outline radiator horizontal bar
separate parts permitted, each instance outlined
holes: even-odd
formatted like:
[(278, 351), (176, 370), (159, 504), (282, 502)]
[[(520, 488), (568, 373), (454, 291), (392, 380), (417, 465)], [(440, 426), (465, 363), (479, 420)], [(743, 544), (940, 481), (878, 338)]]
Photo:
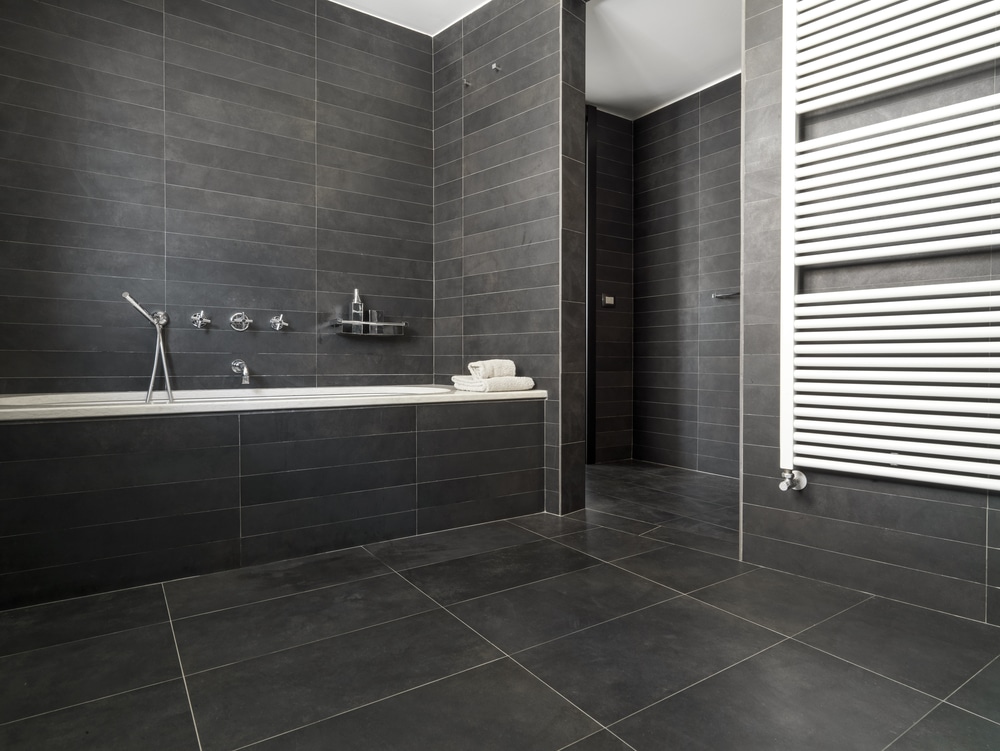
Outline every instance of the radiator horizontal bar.
[(834, 184), (849, 183), (853, 184), (853, 190), (863, 189), (857, 183), (891, 174), (894, 181), (892, 185), (896, 187), (923, 180), (926, 175), (928, 166), (958, 162), (964, 171), (970, 170), (970, 166), (967, 162), (976, 158), (995, 156), (1000, 150), (1000, 145), (994, 142), (986, 141), (939, 151), (932, 155), (924, 155), (900, 159), (892, 162), (868, 164), (864, 166), (797, 180), (796, 185), (801, 192), (826, 187)]
[[(961, 386), (914, 385), (899, 383), (863, 383), (800, 381), (795, 384), (795, 393), (824, 393), (837, 395), (858, 394), (878, 396), (906, 396), (965, 400), (980, 399), (990, 400), (1000, 398), (1000, 388)], [(966, 403), (954, 403), (951, 408), (957, 412), (965, 411)]]
[[(864, 435), (844, 435), (829, 433), (817, 433), (806, 431), (796, 431), (793, 437), (796, 442), (812, 444), (856, 447), (914, 454), (927, 454), (997, 462), (996, 471), (1000, 473), (1000, 449), (977, 446), (955, 445), (948, 440), (941, 442), (923, 442), (893, 439), (871, 438)], [(856, 433), (863, 433), (868, 426), (862, 425), (855, 425)], [(986, 435), (981, 435), (980, 442), (986, 441)]]
[(1000, 369), (1000, 358), (980, 357), (912, 357), (908, 356), (892, 357), (860, 357), (854, 356), (830, 357), (796, 356), (793, 364), (799, 368), (886, 368), (923, 369), (939, 368), (944, 369), (976, 369), (987, 370), (991, 368)]
[[(796, 429), (825, 432), (889, 436), (895, 438), (934, 441), (941, 443), (996, 444), (996, 435), (990, 430), (979, 432), (963, 430), (929, 428), (867, 422), (837, 422), (826, 420), (796, 419), (793, 424)], [(846, 438), (851, 441), (855, 436)]]
[(828, 29), (841, 29), (852, 20), (864, 18), (879, 10), (896, 4), (899, 0), (868, 0), (862, 3), (838, 0), (832, 2), (798, 15), (798, 39), (803, 40), (809, 36)]
[[(996, 205), (987, 203), (935, 211), (928, 211), (884, 218), (832, 223), (816, 221), (820, 226), (795, 232), (795, 240), (805, 242), (860, 234), (871, 235), (900, 228), (923, 227), (924, 236), (952, 236), (961, 232), (950, 231), (952, 227), (960, 228), (966, 226), (968, 220), (977, 220), (986, 217), (992, 218), (997, 212)], [(882, 211), (883, 217), (891, 212), (880, 206), (874, 207), (873, 212)], [(877, 236), (871, 239), (878, 240)]]
[[(912, 243), (916, 246), (926, 246), (928, 242), (918, 242), (928, 237), (961, 240), (956, 235), (990, 233), (1000, 231), (1000, 217), (938, 226), (916, 228), (880, 233), (868, 236), (854, 236), (835, 239), (815, 241), (798, 245), (796, 249), (799, 254), (810, 254), (823, 252), (865, 248), (902, 243)], [(1000, 242), (1000, 238), (994, 238), (994, 242)]]
[(855, 34), (866, 28), (879, 26), (893, 21), (909, 13), (932, 4), (938, 0), (905, 0), (901, 3), (887, 8), (874, 9), (860, 17), (846, 23), (842, 23), (828, 29), (816, 31), (807, 37), (802, 36), (802, 32), (799, 28), (798, 38), (794, 43), (797, 53), (805, 55), (811, 49), (835, 39)]
[[(883, 86), (887, 76), (921, 74), (921, 80), (928, 78), (921, 72), (934, 65), (945, 65), (958, 55), (980, 54), (984, 47), (992, 48), (1000, 42), (1000, 32), (991, 31), (997, 27), (993, 18), (933, 34), (929, 39), (917, 40), (866, 58), (847, 63), (798, 79), (799, 94), (798, 101), (803, 104), (821, 97), (844, 95), (845, 90), (856, 91), (867, 86)], [(988, 54), (995, 55), (995, 50), (987, 49)]]
[(842, 105), (848, 102), (919, 83), (991, 62), (996, 56), (996, 49), (991, 47), (935, 64), (926, 66), (868, 84), (860, 86), (799, 104), (796, 108), (797, 115)]
[(877, 192), (851, 195), (841, 198), (797, 204), (796, 209), (796, 226), (810, 226), (811, 222), (825, 223), (829, 217), (809, 217), (816, 214), (834, 214), (842, 211), (842, 218), (854, 218), (852, 211), (857, 209), (859, 217), (867, 216), (869, 212), (900, 213), (905, 210), (915, 211), (974, 202), (996, 191), (995, 187), (997, 178), (993, 173), (979, 173), (933, 183), (925, 183)]
[(793, 449), (797, 455), (802, 453), (825, 458), (844, 459), (882, 464), (890, 466), (913, 466), (968, 474), (991, 475), (1000, 472), (1000, 468), (991, 463), (974, 462), (925, 456), (911, 456), (904, 454), (857, 450), (823, 446), (814, 446), (795, 443)]
[(1000, 299), (987, 295), (981, 296), (951, 297), (924, 299), (912, 299), (817, 305), (798, 305), (795, 310), (796, 317), (813, 317), (840, 316), (875, 313), (902, 312), (917, 310), (925, 311), (934, 310), (949, 310), (989, 308), (1000, 304)]
[(837, 461), (805, 456), (794, 456), (794, 465), (799, 467), (820, 469), (853, 474), (870, 475), (875, 474), (880, 477), (890, 478), (920, 483), (937, 484), (995, 491), (1000, 491), (1000, 480), (974, 476), (958, 476), (951, 474), (924, 471), (894, 467), (879, 467), (851, 462)]
[[(878, 194), (855, 198), (855, 207), (844, 210), (834, 210), (829, 206), (838, 202), (830, 201), (796, 208), (795, 229), (805, 229), (827, 225), (848, 223), (892, 216), (897, 221), (908, 221), (907, 216), (893, 216), (919, 212), (939, 211), (946, 207), (1000, 200), (1000, 186), (973, 190), (955, 191), (933, 197), (893, 202), (884, 200), (884, 196)], [(990, 180), (989, 176), (981, 176), (984, 182)], [(981, 215), (988, 215), (988, 211), (983, 210)], [(920, 217), (915, 217), (912, 221), (920, 221)], [(857, 201), (858, 198), (869, 199)]]
[(827, 344), (798, 344), (792, 349), (796, 355), (853, 355), (876, 354), (975, 354), (1000, 353), (1000, 338), (993, 341), (912, 342)]
[(989, 248), (1000, 245), (1000, 237), (993, 235), (985, 235), (892, 246), (885, 246), (798, 256), (794, 263), (798, 267), (884, 260), (891, 260), (895, 258), (973, 250), (977, 248)]
[(796, 328), (800, 330), (874, 328), (972, 324), (983, 323), (1000, 323), (1000, 307), (996, 310), (949, 312), (940, 312), (925, 314), (883, 315), (840, 317), (824, 317), (812, 319), (797, 319)]
[[(999, 97), (985, 97), (973, 112), (965, 113), (960, 108), (956, 114), (929, 122), (919, 123), (909, 128), (900, 127), (889, 132), (838, 142), (823, 148), (817, 147), (797, 153), (796, 166), (803, 167), (819, 161), (841, 159), (860, 152), (867, 152), (889, 148), (907, 142), (933, 138), (965, 129), (977, 128), (993, 124), (996, 120), (995, 111), (1000, 102)], [(986, 107), (985, 101), (991, 101), (990, 105)]]
[(856, 128), (798, 142), (796, 146), (796, 153), (802, 155), (818, 150), (831, 148), (837, 145), (869, 139), (884, 134), (889, 134), (915, 128), (922, 125), (944, 120), (952, 120), (965, 114), (994, 109), (1000, 106), (1000, 93), (957, 102), (938, 108), (922, 111), (902, 117), (888, 120), (883, 120)]
[(794, 296), (794, 304), (801, 305), (862, 301), (871, 301), (910, 298), (910, 299), (976, 295), (1000, 292), (1000, 279), (984, 281), (914, 285), (895, 287), (849, 289), (814, 293), (799, 293)]
[(924, 189), (917, 195), (933, 195), (941, 193), (944, 189), (940, 186), (947, 180), (964, 178), (981, 174), (991, 174), (1000, 167), (1000, 156), (987, 156), (980, 158), (921, 169), (918, 165), (904, 173), (895, 173), (886, 176), (829, 185), (808, 190), (801, 190), (796, 196), (796, 204), (800, 206), (814, 202), (838, 199), (843, 200), (853, 196), (872, 197), (871, 201), (877, 200), (876, 195), (882, 191), (906, 189), (917, 190)]
[[(835, 417), (831, 414), (820, 414), (806, 411), (814, 407), (844, 408), (835, 410), (838, 415), (846, 415), (835, 419), (849, 419), (922, 424), (926, 420), (927, 425), (949, 425), (956, 428), (978, 428), (996, 430), (996, 418), (1000, 417), (1000, 405), (989, 402), (949, 402), (930, 399), (898, 399), (870, 396), (838, 396), (834, 394), (796, 394), (795, 399), (796, 409), (795, 414), (802, 417)], [(906, 419), (915, 411), (926, 412), (953, 413), (950, 417), (939, 416), (939, 422), (932, 422), (933, 415), (920, 415), (918, 420)], [(894, 412), (873, 412), (857, 413), (852, 416), (851, 409), (861, 408), (895, 410)], [(980, 417), (965, 417), (961, 415), (980, 415)], [(993, 417), (982, 417), (982, 415), (993, 415)]]
[[(910, 383), (991, 384), (997, 382), (997, 374), (987, 371), (931, 371), (875, 370), (851, 370), (821, 369), (813, 370), (800, 368), (794, 371), (794, 376), (798, 379), (810, 382), (800, 385), (805, 390), (810, 390), (813, 380), (859, 382), (875, 387), (875, 383), (891, 383), (895, 384)], [(1000, 398), (1000, 387), (993, 390), (996, 397)]]
[[(855, 169), (860, 165), (869, 165), (873, 162), (886, 163), (881, 165), (883, 172), (895, 172), (896, 163), (891, 161), (931, 152), (935, 155), (927, 160), (928, 164), (953, 161), (947, 149), (995, 139), (1000, 131), (1000, 126), (995, 125), (995, 116), (987, 123), (969, 124), (963, 129), (955, 120), (956, 128), (940, 129), (941, 123), (935, 124), (938, 134), (917, 138), (908, 138), (909, 133), (901, 133), (895, 142), (872, 144), (857, 143), (852, 145), (864, 146), (842, 156), (834, 157), (825, 151), (817, 152), (820, 159), (797, 168), (796, 175), (801, 186), (804, 178)], [(978, 113), (968, 119), (978, 119), (993, 115), (993, 111), (985, 113)], [(876, 140), (886, 141), (885, 137)]]
[(800, 76), (811, 74), (818, 70), (840, 65), (854, 59), (873, 55), (887, 48), (898, 47), (922, 37), (933, 37), (932, 31), (941, 18), (947, 18), (949, 25), (959, 26), (995, 12), (989, 3), (983, 3), (979, 0), (951, 0), (908, 13), (906, 19), (912, 26), (887, 33), (883, 27), (871, 27), (812, 48), (805, 54), (797, 55), (797, 71)]
[(864, 330), (850, 331), (802, 331), (795, 333), (795, 342), (866, 341), (933, 340), (937, 339), (945, 341), (957, 339), (986, 339), (996, 336), (997, 332), (995, 327), (968, 327), (953, 329), (939, 328), (917, 329), (903, 329), (891, 331)]
[[(955, 405), (950, 403), (930, 403), (943, 405), (938, 414), (922, 414), (904, 411), (890, 412), (877, 412), (855, 409), (842, 409), (802, 404), (794, 408), (794, 417), (810, 417), (828, 419), (841, 419), (876, 423), (880, 421), (890, 424), (899, 424), (925, 426), (948, 427), (971, 430), (997, 431), (998, 417), (969, 416), (953, 414)], [(841, 400), (849, 406), (870, 406), (867, 402), (908, 402), (912, 404), (912, 400), (859, 399), (855, 398)], [(996, 414), (996, 405), (983, 404), (981, 414), (990, 414), (989, 408)], [(930, 409), (926, 407), (913, 407), (910, 409)], [(905, 410), (906, 406), (899, 409)]]

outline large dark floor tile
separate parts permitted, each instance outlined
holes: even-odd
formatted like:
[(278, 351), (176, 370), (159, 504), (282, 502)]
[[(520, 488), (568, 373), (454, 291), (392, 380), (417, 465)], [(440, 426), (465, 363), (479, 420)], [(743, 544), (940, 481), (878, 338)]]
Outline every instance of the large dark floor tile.
[(603, 730), (580, 741), (566, 748), (565, 751), (632, 751), (631, 747), (608, 731)]
[(598, 560), (547, 539), (535, 542), (407, 570), (400, 572), (404, 577), (439, 603), (447, 605), (599, 564)]
[(518, 654), (516, 659), (547, 683), (603, 724), (614, 722), (771, 645), (780, 639), (779, 635), (686, 597), (677, 598), (541, 645)]
[(423, 566), (536, 541), (540, 537), (522, 527), (500, 521), (412, 537), (381, 543), (366, 545), (367, 549), (380, 560), (394, 569), (399, 570)]
[(188, 685), (204, 751), (231, 749), (312, 723), (385, 697), (467, 669), (496, 658), (502, 655), (448, 613), (436, 610), (187, 677)]
[(389, 569), (360, 547), (334, 552), (169, 582), (164, 585), (172, 617), (177, 618), (250, 603), (387, 573)]
[(0, 747), (7, 751), (133, 751), (154, 748), (158, 751), (198, 751), (198, 744), (183, 682), (179, 679), (90, 702), (0, 726)]
[(561, 543), (604, 561), (612, 561), (647, 552), (663, 547), (665, 543), (639, 536), (605, 528), (596, 528), (559, 537), (555, 539)]
[(677, 596), (676, 592), (611, 566), (599, 565), (453, 605), (449, 609), (478, 632), (509, 654)]
[(550, 538), (558, 536), (582, 531), (591, 527), (584, 521), (568, 517), (545, 513), (539, 513), (526, 516), (517, 517), (507, 520), (512, 524), (522, 527), (537, 534)]
[(945, 698), (1000, 654), (1000, 629), (948, 615), (878, 598), (873, 598), (799, 635), (798, 639), (883, 675), (941, 698)]
[(943, 703), (889, 747), (891, 751), (1000, 751), (1000, 725)]
[(262, 751), (327, 751), (331, 749), (358, 751), (389, 749), (397, 751), (554, 751), (599, 729), (597, 724), (510, 660), (501, 660), (389, 698), (253, 747)]
[(634, 534), (643, 534), (656, 528), (655, 524), (650, 523), (599, 511), (592, 508), (587, 508), (571, 513), (564, 518), (579, 520), (591, 525), (604, 527)]
[(659, 751), (676, 748), (731, 749), (769, 751), (853, 751), (882, 749), (936, 704), (933, 699), (843, 661), (794, 642), (784, 642), (613, 726), (613, 730), (639, 751)]
[(997, 658), (988, 666), (965, 684), (949, 698), (949, 702), (970, 711), (1000, 723), (1000, 658)]
[(436, 608), (436, 604), (396, 574), (392, 573), (357, 581), (178, 620), (174, 626), (179, 649), (185, 670), (189, 673), (259, 656)]
[(707, 522), (691, 519), (683, 518), (676, 521), (659, 526), (643, 535), (647, 537), (709, 553), (735, 559), (739, 558), (739, 533)]
[(616, 497), (596, 496), (588, 495), (586, 503), (588, 509), (592, 509), (606, 513), (653, 524), (661, 524), (678, 519), (681, 515), (653, 505), (646, 505)]
[(867, 595), (851, 590), (767, 569), (760, 569), (697, 591), (691, 596), (727, 611), (787, 635), (793, 635), (866, 599)]
[(756, 569), (757, 567), (728, 558), (674, 545), (669, 545), (654, 551), (622, 560), (615, 564), (682, 592), (690, 592)]
[(0, 723), (66, 707), (180, 677), (180, 669), (169, 624), (158, 624), (11, 655), (0, 659)]
[(22, 608), (0, 613), (0, 656), (158, 623), (167, 622), (167, 613), (162, 589), (159, 584)]

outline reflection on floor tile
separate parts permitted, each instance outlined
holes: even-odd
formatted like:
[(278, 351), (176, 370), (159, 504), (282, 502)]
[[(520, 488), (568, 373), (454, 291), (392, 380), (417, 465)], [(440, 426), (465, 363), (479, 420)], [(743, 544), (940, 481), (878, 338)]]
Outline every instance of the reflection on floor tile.
[(614, 731), (639, 750), (682, 747), (686, 740), (698, 737), (700, 748), (727, 749), (839, 751), (846, 749), (882, 749), (937, 704), (932, 698), (803, 645), (786, 641), (613, 726)]

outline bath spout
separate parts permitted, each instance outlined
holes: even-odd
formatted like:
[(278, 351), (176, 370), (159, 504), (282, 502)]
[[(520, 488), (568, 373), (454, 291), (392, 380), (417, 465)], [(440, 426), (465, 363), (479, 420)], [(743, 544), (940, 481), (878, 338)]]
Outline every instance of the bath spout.
[(249, 377), (249, 372), (248, 367), (244, 360), (240, 359), (237, 359), (231, 362), (231, 367), (234, 373), (242, 374), (241, 385), (249, 385), (250, 382)]

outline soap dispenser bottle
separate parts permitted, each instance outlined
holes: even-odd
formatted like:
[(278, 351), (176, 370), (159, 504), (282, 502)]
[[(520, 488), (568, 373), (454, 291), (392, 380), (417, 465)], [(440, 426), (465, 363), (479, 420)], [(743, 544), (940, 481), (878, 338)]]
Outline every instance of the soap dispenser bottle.
[(359, 295), (358, 289), (354, 289), (354, 297), (351, 304), (350, 320), (359, 322), (351, 326), (353, 333), (358, 334), (363, 333), (364, 326), (362, 322), (364, 321), (364, 306)]

